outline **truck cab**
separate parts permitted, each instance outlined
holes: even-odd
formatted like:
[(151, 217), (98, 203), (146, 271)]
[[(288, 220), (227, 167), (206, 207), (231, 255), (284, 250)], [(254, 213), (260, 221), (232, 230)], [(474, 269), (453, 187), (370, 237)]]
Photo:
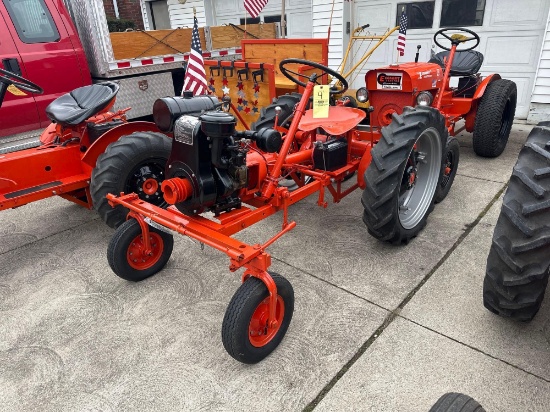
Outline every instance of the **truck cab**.
[(82, 46), (70, 16), (60, 0), (0, 0), (0, 67), (19, 75), (41, 86), (45, 90), (43, 95), (34, 95), (12, 88), (6, 94), (0, 117), (0, 138), (47, 127), (50, 121), (46, 116), (45, 109), (50, 102), (70, 90), (91, 84), (91, 76)]

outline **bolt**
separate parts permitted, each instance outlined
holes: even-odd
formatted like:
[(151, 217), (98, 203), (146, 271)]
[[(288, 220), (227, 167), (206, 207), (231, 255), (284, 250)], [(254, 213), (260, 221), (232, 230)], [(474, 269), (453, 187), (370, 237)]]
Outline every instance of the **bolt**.
[(130, 252), (129, 255), (132, 256), (133, 254), (133, 252)]
[(57, 193), (55, 190), (51, 192), (54, 194), (55, 196)]
[(159, 194), (158, 190), (156, 193), (155, 191), (155, 195), (158, 196)]
[(137, 259), (134, 259), (133, 262), (137, 262)]

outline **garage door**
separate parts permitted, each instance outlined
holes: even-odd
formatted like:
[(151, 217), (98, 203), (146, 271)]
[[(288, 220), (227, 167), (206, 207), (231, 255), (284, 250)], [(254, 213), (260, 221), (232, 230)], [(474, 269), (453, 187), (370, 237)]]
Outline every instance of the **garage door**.
[[(287, 37), (292, 38), (312, 38), (312, 11), (311, 0), (293, 0), (286, 2)], [(215, 25), (220, 25), (229, 23), (238, 24), (244, 24), (243, 20), (245, 16), (244, 2), (241, 0), (212, 0), (216, 19)], [(265, 7), (257, 20), (252, 19), (250, 15), (246, 15), (247, 19), (247, 23), (258, 23), (259, 21), (271, 23), (274, 22), (280, 22), (282, 9), (282, 2), (279, 0), (271, 0)]]
[[(417, 45), (421, 45), (420, 54), (420, 61), (428, 61), (431, 53), (441, 51), (433, 42), (433, 35), (440, 27), (457, 26), (465, 27), (478, 33), (481, 39), (477, 50), (484, 54), (484, 62), (481, 69), (482, 75), (498, 73), (504, 78), (511, 79), (517, 84), (518, 92), (517, 118), (523, 119), (527, 118), (531, 96), (546, 25), (550, 0), (438, 0), (428, 1), (354, 0), (352, 28), (358, 25), (370, 24), (370, 31), (380, 33), (396, 25), (398, 10), (402, 10), (403, 4), (407, 7), (410, 26), (407, 32), (407, 43), (404, 57), (400, 57), (400, 61), (413, 61)], [(369, 69), (396, 62), (397, 35), (392, 35), (372, 56), (353, 83), (354, 87), (358, 87), (364, 83), (364, 73)], [(354, 46), (354, 57), (356, 61), (370, 45), (366, 42)]]

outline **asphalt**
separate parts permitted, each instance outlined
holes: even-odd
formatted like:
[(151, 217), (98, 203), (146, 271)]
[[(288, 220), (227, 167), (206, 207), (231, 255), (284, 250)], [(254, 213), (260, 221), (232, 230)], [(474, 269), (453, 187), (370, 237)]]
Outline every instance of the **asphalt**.
[[(137, 285), (117, 278), (107, 264), (106, 249), (113, 232), (91, 212), (57, 197), (0, 213), (0, 411), (298, 411), (302, 410), (427, 411), (444, 392), (464, 392), (475, 398), (489, 411), (548, 411), (550, 407), (550, 300), (547, 296), (540, 313), (532, 322), (518, 324), (495, 316), (483, 308), (481, 294), (486, 259), (503, 192), (520, 149), (532, 126), (516, 124), (505, 152), (497, 160), (475, 157), (468, 132), (461, 137), (461, 157), (458, 174), (448, 198), (436, 206), (421, 234), (406, 246), (396, 247), (378, 242), (368, 234), (361, 220), (360, 192), (353, 193), (340, 203), (321, 209), (312, 197), (292, 207), (289, 217), (299, 225), (268, 249), (273, 258), (272, 269), (288, 278), (294, 287), (296, 303), (293, 320), (279, 348), (258, 365), (243, 365), (229, 357), (222, 346), (220, 329), (225, 310), (240, 281), (240, 273), (229, 273), (227, 256), (177, 235), (172, 258), (161, 273)], [(278, 231), (282, 217), (274, 216), (242, 232), (240, 239), (259, 244)]]

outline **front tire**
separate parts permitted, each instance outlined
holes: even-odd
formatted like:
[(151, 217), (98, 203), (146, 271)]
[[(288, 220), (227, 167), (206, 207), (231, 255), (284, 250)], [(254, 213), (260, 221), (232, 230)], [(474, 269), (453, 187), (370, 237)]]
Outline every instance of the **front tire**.
[(121, 225), (117, 229), (108, 246), (107, 253), (107, 257), (109, 265), (115, 274), (121, 278), (128, 281), (139, 282), (159, 272), (167, 263), (171, 255), (173, 248), (173, 236), (150, 226), (149, 231), (151, 250), (148, 254), (145, 251), (141, 227), (137, 220), (131, 219)]
[(492, 158), (500, 155), (505, 149), (513, 123), (516, 108), (517, 98), (517, 88), (515, 83), (509, 80), (503, 79), (499, 79), (490, 83), (487, 87), (482, 97), (477, 110), (473, 133), (473, 148), (475, 153), (480, 156)]
[(442, 167), (442, 155), (448, 134), (443, 117), (439, 111), (429, 107), (405, 107), (402, 115), (394, 114), (390, 125), (382, 129), (380, 140), (371, 151), (372, 160), (365, 173), (366, 188), (361, 196), (364, 209), (363, 220), (368, 228), (369, 233), (377, 239), (395, 244), (407, 243), (411, 238), (415, 237), (426, 224), (426, 220), (434, 205), (434, 196)]
[(520, 152), (505, 194), (501, 210), (493, 235), (491, 248), (488, 256), (483, 289), (483, 301), (486, 308), (494, 313), (521, 321), (529, 321), (536, 315), (542, 303), (549, 278), (550, 256), (548, 249), (550, 242), (550, 175), (548, 171), (548, 163), (550, 159), (550, 131), (540, 124), (531, 131), (526, 143)]
[(120, 205), (113, 208), (109, 205), (106, 197), (109, 193), (118, 195), (122, 192), (127, 193), (136, 193), (143, 200), (160, 207), (166, 207), (160, 186), (164, 178), (166, 164), (171, 151), (171, 139), (162, 133), (148, 132), (137, 132), (130, 135), (123, 136), (117, 141), (110, 144), (104, 153), (99, 156), (95, 167), (92, 172), (90, 188), (93, 205), (102, 219), (112, 228), (116, 228), (124, 222), (128, 213), (127, 209)]
[(485, 412), (485, 409), (474, 399), (467, 395), (460, 393), (446, 393), (438, 399), (438, 401), (432, 407), (428, 412)]
[(240, 286), (228, 305), (222, 324), (222, 341), (226, 350), (234, 359), (247, 364), (254, 364), (264, 359), (279, 345), (285, 335), (293, 315), (294, 305), (294, 291), (289, 281), (277, 273), (269, 272), (277, 287), (277, 304), (276, 317), (279, 325), (275, 328), (267, 328), (266, 325), (269, 308), (269, 295), (266, 285), (258, 278), (250, 277)]
[(458, 169), (460, 150), (459, 144), (457, 139), (453, 137), (449, 137), (445, 149), (443, 157), (443, 166), (439, 180), (434, 197), (434, 203), (439, 203), (445, 199), (448, 194), (453, 183)]

